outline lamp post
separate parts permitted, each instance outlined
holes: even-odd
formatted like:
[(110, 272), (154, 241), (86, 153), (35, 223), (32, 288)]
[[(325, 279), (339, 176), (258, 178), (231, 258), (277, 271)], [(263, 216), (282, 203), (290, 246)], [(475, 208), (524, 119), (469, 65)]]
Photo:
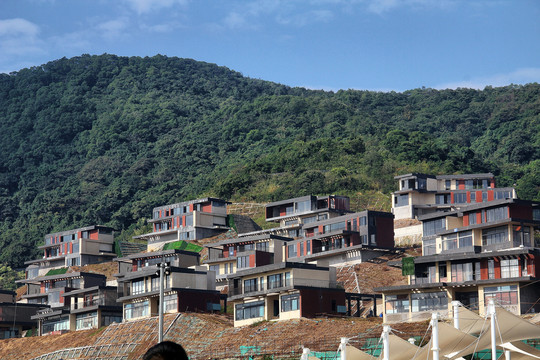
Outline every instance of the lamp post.
[(158, 341), (160, 344), (163, 340), (163, 331), (164, 301), (163, 302), (164, 294), (164, 274), (169, 276), (170, 272), (169, 263), (163, 261), (156, 266), (160, 269), (156, 273), (159, 277), (159, 294), (158, 315), (159, 319), (158, 332)]

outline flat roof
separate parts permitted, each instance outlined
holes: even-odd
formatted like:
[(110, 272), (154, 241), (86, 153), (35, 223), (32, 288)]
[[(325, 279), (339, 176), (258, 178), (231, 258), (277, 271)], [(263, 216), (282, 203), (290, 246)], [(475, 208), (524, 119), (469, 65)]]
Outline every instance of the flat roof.
[(118, 258), (112, 259), (115, 261), (122, 261), (138, 259), (154, 258), (161, 257), (169, 256), (175, 254), (201, 257), (199, 253), (188, 251), (176, 249), (171, 249), (169, 250), (155, 251), (149, 252), (145, 252), (132, 254), (125, 257)]
[(212, 201), (222, 202), (227, 204), (231, 204), (231, 202), (222, 199), (210, 197), (205, 197), (207, 198), (203, 198), (197, 199), (181, 202), (164, 205), (156, 207), (153, 208), (153, 211), (168, 209), (176, 207), (184, 206), (192, 204), (203, 203), (207, 202)]
[(295, 268), (302, 269), (315, 270), (328, 271), (330, 267), (324, 267), (313, 264), (293, 262), (281, 262), (281, 263), (266, 265), (253, 268), (248, 268), (244, 270), (237, 270), (236, 273), (229, 277), (229, 279), (242, 277), (250, 275), (262, 273), (282, 269)]
[(67, 230), (59, 232), (52, 233), (45, 235), (45, 237), (52, 236), (60, 235), (60, 236), (64, 235), (71, 234), (81, 231), (87, 231), (101, 228), (105, 229), (109, 229), (109, 230), (113, 231), (116, 229), (107, 226), (101, 225), (92, 225), (84, 227), (75, 229), (73, 229)]
[(204, 244), (205, 247), (212, 247), (230, 244), (242, 243), (247, 242), (251, 242), (267, 240), (277, 240), (290, 241), (294, 240), (293, 238), (272, 234), (266, 234), (254, 235), (228, 239), (224, 240), (214, 243)]

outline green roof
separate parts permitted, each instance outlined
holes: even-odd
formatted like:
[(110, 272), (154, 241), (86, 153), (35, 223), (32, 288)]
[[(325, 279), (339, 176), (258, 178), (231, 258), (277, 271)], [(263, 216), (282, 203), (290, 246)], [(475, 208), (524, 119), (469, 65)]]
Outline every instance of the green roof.
[(178, 241), (174, 242), (168, 243), (164, 245), (163, 250), (170, 250), (175, 249), (193, 252), (197, 252), (198, 253), (203, 250), (203, 247), (197, 245), (192, 243), (189, 243), (185, 241)]
[(64, 268), (54, 269), (49, 270), (45, 276), (56, 275), (64, 274), (66, 273), (68, 269), (67, 267), (62, 267)]

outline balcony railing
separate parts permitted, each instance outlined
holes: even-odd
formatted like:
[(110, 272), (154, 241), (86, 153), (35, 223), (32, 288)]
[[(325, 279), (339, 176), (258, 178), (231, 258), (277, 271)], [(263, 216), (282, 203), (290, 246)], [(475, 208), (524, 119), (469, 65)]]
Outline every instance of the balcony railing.
[(75, 303), (71, 304), (71, 310), (79, 309), (89, 307), (100, 305), (105, 305), (105, 299), (103, 298), (97, 298), (90, 300), (86, 300), (81, 303)]
[(236, 288), (229, 286), (229, 296), (235, 296), (244, 294), (247, 295), (253, 295), (258, 293), (262, 294), (270, 292), (280, 292), (278, 291), (289, 289), (296, 286), (314, 287), (323, 288), (336, 288), (343, 287), (342, 283), (336, 281), (318, 280), (307, 278), (292, 278), (292, 279), (279, 282), (268, 283), (266, 277), (262, 289), (259, 282), (255, 288), (251, 286), (245, 290), (242, 283), (240, 287)]

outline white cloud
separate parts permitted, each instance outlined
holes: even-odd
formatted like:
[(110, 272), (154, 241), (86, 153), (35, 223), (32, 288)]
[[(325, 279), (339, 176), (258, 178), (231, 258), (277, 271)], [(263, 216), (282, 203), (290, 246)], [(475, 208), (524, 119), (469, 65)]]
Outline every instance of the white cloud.
[(39, 32), (39, 27), (31, 22), (21, 18), (13, 18), (15, 19), (0, 20), (0, 36), (16, 36), (35, 37)]
[(143, 30), (155, 33), (164, 33), (171, 32), (178, 28), (182, 27), (181, 23), (175, 22), (168, 22), (170, 23), (166, 23), (151, 25), (141, 24), (140, 27)]
[(40, 30), (37, 25), (27, 20), (20, 18), (14, 18), (12, 19), (0, 20), (0, 53), (11, 55), (21, 55), (42, 52), (42, 43), (38, 37)]
[(237, 12), (230, 12), (224, 19), (223, 21), (225, 25), (229, 28), (235, 29), (240, 28), (246, 27), (248, 25), (245, 17)]
[(442, 84), (435, 86), (436, 89), (451, 89), (462, 88), (483, 89), (487, 86), (499, 87), (514, 84), (525, 84), (535, 82), (540, 83), (540, 68), (523, 68), (507, 73), (496, 74), (486, 77), (480, 77), (458, 82), (453, 82)]
[(186, 5), (188, 2), (188, 0), (125, 0), (123, 1), (136, 12), (140, 15), (146, 13), (172, 7), (175, 5)]
[(292, 15), (294, 16), (277, 16), (276, 18), (277, 22), (283, 25), (291, 25), (301, 27), (311, 23), (326, 22), (330, 21), (333, 17), (333, 13), (328, 10), (314, 10), (308, 12)]
[(122, 17), (117, 19), (104, 22), (97, 25), (96, 28), (99, 32), (100, 31), (103, 37), (109, 39), (114, 39), (120, 37), (125, 34), (124, 30), (128, 28), (129, 24), (129, 20), (125, 17)]
[(450, 7), (455, 1), (453, 0), (440, 0), (436, 1), (426, 0), (367, 0), (367, 10), (374, 13), (378, 14), (382, 14), (393, 10), (399, 7), (434, 8), (440, 8), (442, 9)]

